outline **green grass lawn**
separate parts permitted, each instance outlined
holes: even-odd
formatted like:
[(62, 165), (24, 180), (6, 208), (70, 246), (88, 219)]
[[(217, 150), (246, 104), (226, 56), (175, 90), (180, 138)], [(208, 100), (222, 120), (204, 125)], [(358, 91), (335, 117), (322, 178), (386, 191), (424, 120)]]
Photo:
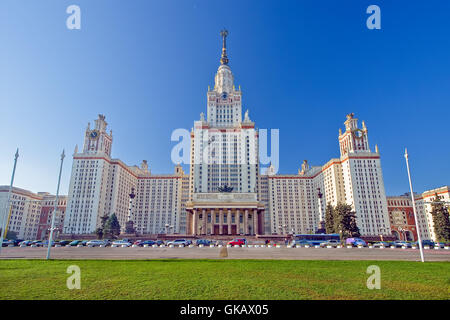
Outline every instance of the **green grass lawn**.
[[(140, 260), (122, 261), (87, 260), (0, 260), (0, 299), (424, 299), (450, 299), (450, 263), (444, 262), (359, 261), (302, 261), (280, 260)], [(68, 290), (65, 282), (70, 275), (65, 272), (69, 265), (78, 265), (81, 270), (81, 290)], [(381, 289), (369, 290), (365, 284), (370, 275), (365, 272), (369, 265), (378, 265), (381, 270)]]

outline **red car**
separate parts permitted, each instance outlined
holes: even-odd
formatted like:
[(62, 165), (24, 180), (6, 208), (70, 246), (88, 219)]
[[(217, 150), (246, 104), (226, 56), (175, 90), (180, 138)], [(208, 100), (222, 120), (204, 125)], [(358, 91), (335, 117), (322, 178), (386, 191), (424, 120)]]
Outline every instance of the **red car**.
[(229, 245), (234, 246), (239, 246), (246, 245), (247, 243), (246, 239), (242, 238), (237, 238), (239, 239), (233, 239), (232, 241), (228, 242)]

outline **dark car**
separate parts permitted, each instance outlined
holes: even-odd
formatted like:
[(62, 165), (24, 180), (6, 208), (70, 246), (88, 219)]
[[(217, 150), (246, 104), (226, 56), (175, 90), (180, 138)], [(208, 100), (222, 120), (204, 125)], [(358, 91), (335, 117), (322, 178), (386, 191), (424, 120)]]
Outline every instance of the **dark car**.
[(80, 244), (82, 244), (82, 240), (75, 240), (71, 242), (70, 241), (69, 246), (76, 246)]
[(61, 242), (60, 240), (58, 244), (62, 246), (66, 246), (70, 244), (72, 242), (68, 240), (62, 240)]
[(15, 246), (19, 246), (19, 244), (23, 241), (25, 240), (21, 239), (15, 239), (14, 241), (13, 239), (14, 245)]
[(145, 245), (152, 246), (152, 245), (156, 245), (158, 243), (154, 240), (146, 240), (142, 241), (138, 241), (140, 242), (134, 244), (137, 244), (138, 246), (142, 246), (141, 247)]
[[(422, 246), (428, 246), (434, 248), (435, 244), (435, 242), (431, 240), (422, 240)], [(418, 242), (416, 242), (415, 243), (418, 247)]]
[(409, 243), (405, 241), (395, 241), (391, 243), (391, 246), (393, 246), (397, 248), (400, 248), (404, 246), (408, 248), (412, 247), (411, 246), (411, 243)]
[(46, 242), (45, 243), (39, 240), (34, 240), (36, 241), (32, 241), (31, 244), (32, 245), (34, 245), (38, 247), (43, 247), (45, 244), (45, 246), (48, 245), (48, 241)]
[(212, 243), (212, 241), (207, 239), (197, 239), (196, 242), (197, 247), (199, 245), (210, 246)]
[(2, 245), (2, 247), (8, 247), (10, 245), (14, 245), (14, 241), (12, 240), (10, 240), (4, 239)]

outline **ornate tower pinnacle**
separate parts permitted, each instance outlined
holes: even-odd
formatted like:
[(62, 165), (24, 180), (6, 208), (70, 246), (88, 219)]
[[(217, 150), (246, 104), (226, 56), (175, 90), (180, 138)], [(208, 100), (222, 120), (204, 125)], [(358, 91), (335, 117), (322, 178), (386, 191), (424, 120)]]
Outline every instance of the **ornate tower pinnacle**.
[(222, 53), (220, 61), (222, 65), (228, 65), (229, 60), (228, 60), (227, 56), (226, 47), (226, 38), (228, 35), (228, 31), (225, 29), (223, 29), (220, 33), (223, 39), (223, 44)]

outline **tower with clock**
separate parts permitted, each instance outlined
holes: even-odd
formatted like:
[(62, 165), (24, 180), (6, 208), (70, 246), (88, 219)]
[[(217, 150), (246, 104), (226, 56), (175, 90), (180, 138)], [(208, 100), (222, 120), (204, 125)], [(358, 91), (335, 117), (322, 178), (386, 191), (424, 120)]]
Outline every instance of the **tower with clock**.
[(368, 131), (364, 121), (362, 123), (362, 128), (358, 128), (358, 119), (354, 118), (354, 113), (351, 113), (346, 116), (347, 120), (344, 122), (345, 126), (345, 131), (343, 134), (340, 130), (339, 138), (339, 142), (340, 146), (341, 156), (344, 156), (352, 153), (371, 152), (369, 145), (368, 136)]
[(358, 128), (358, 122), (353, 113), (349, 113), (346, 117), (344, 134), (340, 129), (339, 136), (339, 141), (341, 157), (340, 162), (342, 169), (343, 181), (346, 203), (352, 206), (353, 210), (356, 212), (357, 224), (360, 230), (361, 234), (380, 234), (390, 226), (383, 177), (381, 167), (379, 149), (375, 147), (375, 152), (371, 151), (368, 139), (368, 130), (363, 120), (362, 127)]
[(99, 113), (97, 121), (95, 119), (95, 127), (91, 129), (89, 122), (86, 129), (84, 142), (83, 153), (90, 154), (105, 154), (111, 157), (112, 137), (112, 131), (108, 134), (106, 131), (107, 126), (107, 122), (105, 120), (105, 116)]

